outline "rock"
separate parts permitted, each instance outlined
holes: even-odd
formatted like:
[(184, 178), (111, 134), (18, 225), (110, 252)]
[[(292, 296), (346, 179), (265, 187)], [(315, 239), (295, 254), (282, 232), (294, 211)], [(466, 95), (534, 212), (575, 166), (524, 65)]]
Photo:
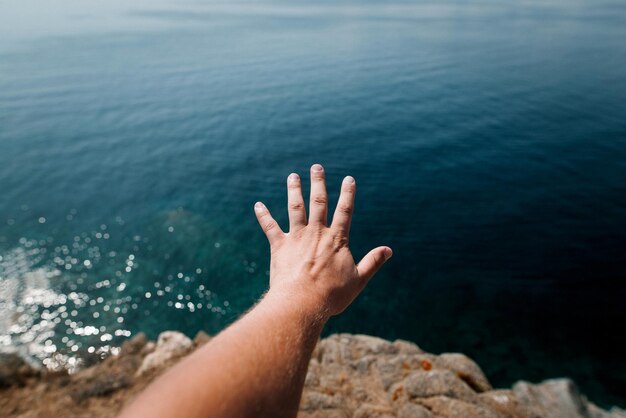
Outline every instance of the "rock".
[[(339, 334), (320, 340), (310, 361), (298, 414), (299, 418), (588, 418), (626, 418), (626, 413), (617, 408), (606, 411), (589, 402), (570, 380), (564, 379), (552, 380), (537, 384), (518, 382), (512, 390), (504, 389), (493, 390), (478, 365), (462, 354), (447, 353), (438, 356), (424, 352), (415, 345), (405, 341), (388, 342), (379, 338), (360, 335)], [(0, 396), (0, 416), (25, 418), (41, 416), (88, 417), (101, 418), (115, 416), (121, 406), (147, 386), (158, 374), (195, 348), (206, 343), (209, 337), (201, 331), (192, 341), (179, 332), (163, 332), (156, 343), (147, 341), (141, 333), (124, 344), (118, 355), (110, 356), (89, 367), (70, 374), (66, 372), (38, 372), (17, 356), (0, 355)]]
[(618, 408), (614, 408), (609, 412), (602, 410), (588, 401), (579, 391), (575, 383), (569, 379), (551, 379), (535, 385), (522, 381), (516, 383), (513, 387), (513, 392), (517, 397), (523, 406), (537, 410), (544, 418), (558, 418), (562, 417), (581, 418), (601, 418), (626, 417), (626, 413)]
[(513, 387), (513, 392), (522, 404), (527, 406), (536, 408), (544, 417), (556, 417), (555, 413), (557, 410), (560, 415), (574, 418), (581, 417), (587, 418), (589, 416), (585, 399), (583, 399), (574, 383), (568, 379), (554, 379), (535, 385), (523, 381), (516, 383)]
[(320, 364), (316, 359), (312, 359), (309, 364), (309, 365), (305, 379), (305, 386), (315, 386), (319, 385), (320, 381), (319, 377), (320, 369)]
[(192, 348), (193, 342), (182, 333), (174, 331), (166, 331), (159, 335), (155, 349), (145, 357), (137, 373), (141, 375), (150, 370), (162, 367), (172, 359), (185, 354)]
[(143, 348), (141, 352), (142, 355), (146, 355), (153, 352), (156, 347), (156, 343), (152, 341), (149, 341)]
[[(354, 354), (359, 357), (368, 354), (394, 354), (398, 353), (399, 349), (388, 341), (381, 338), (364, 335), (357, 335), (351, 336), (352, 340)], [(342, 334), (343, 338), (347, 338), (346, 334)]]
[(391, 408), (388, 408), (375, 405), (362, 405), (353, 413), (353, 418), (395, 418), (396, 416)]
[(333, 335), (319, 342), (318, 356), (322, 364), (330, 366), (334, 364), (341, 365), (351, 360), (351, 354), (348, 347), (348, 339), (341, 340), (339, 335)]
[(300, 409), (306, 411), (316, 410), (331, 409), (335, 409), (341, 406), (342, 400), (340, 396), (336, 394), (331, 395), (326, 393), (316, 392), (309, 392), (304, 394), (300, 405)]
[(351, 416), (341, 409), (330, 409), (328, 410), (315, 411), (305, 412), (301, 412), (298, 414), (298, 418), (348, 418)]
[(335, 364), (342, 365), (361, 358), (368, 355), (384, 355), (397, 354), (399, 349), (390, 342), (380, 338), (364, 335), (334, 334), (319, 342), (319, 349), (315, 353), (319, 357), (320, 362), (326, 365)]
[(118, 390), (126, 387), (130, 385), (130, 379), (125, 375), (112, 375), (106, 376), (99, 376), (90, 383), (72, 394), (72, 398), (79, 403), (91, 397), (97, 396), (101, 397), (106, 396)]
[(464, 354), (456, 353), (445, 353), (437, 356), (437, 364), (442, 367), (450, 370), (456, 373), (459, 378), (461, 379), (477, 392), (483, 392), (492, 390), (492, 387), (482, 371), (478, 365)]
[(15, 385), (24, 385), (30, 377), (37, 376), (40, 372), (31, 366), (21, 357), (15, 353), (0, 353), (0, 388)]
[(404, 377), (401, 372), (402, 365), (397, 362), (390, 361), (381, 359), (380, 361), (376, 360), (375, 362), (378, 373), (382, 383), (385, 390), (388, 390), (392, 385), (400, 380)]
[(535, 418), (540, 416), (540, 411), (521, 404), (514, 393), (510, 390), (495, 390), (482, 393), (479, 396), (480, 403), (486, 406), (503, 416), (509, 418)]
[(133, 337), (129, 340), (125, 341), (122, 345), (120, 350), (121, 354), (140, 354), (148, 342), (146, 335), (144, 333), (140, 332)]
[(408, 354), (421, 354), (425, 353), (417, 345), (411, 342), (399, 339), (393, 342), (393, 346), (397, 349), (399, 353)]
[(398, 409), (397, 414), (397, 418), (432, 418), (433, 416), (429, 410), (422, 406), (410, 403), (406, 403)]
[(626, 418), (626, 410), (615, 407), (612, 407), (609, 412), (600, 409), (595, 405), (591, 404), (597, 411), (598, 416), (597, 414), (592, 418)]
[(488, 408), (444, 396), (437, 396), (419, 400), (419, 403), (423, 405), (431, 411), (436, 417), (455, 418), (500, 418), (498, 414)]
[(403, 383), (404, 389), (408, 396), (412, 398), (423, 398), (435, 396), (445, 396), (458, 399), (471, 400), (475, 399), (476, 395), (473, 390), (452, 372), (448, 370), (432, 370), (427, 372), (423, 371), (414, 372), (405, 379)]
[(195, 346), (197, 347), (201, 346), (205, 344), (211, 340), (211, 337), (205, 332), (201, 330), (202, 331), (198, 331), (193, 340)]
[(373, 362), (383, 385), (386, 391), (394, 384), (402, 380), (412, 372), (418, 370), (423, 370), (422, 363), (430, 364), (437, 357), (430, 354), (419, 354), (415, 355), (399, 354), (394, 355), (382, 356), (373, 356)]
[(590, 402), (588, 405), (588, 410), (590, 418), (626, 418), (626, 410), (621, 409), (616, 407), (611, 408), (611, 410), (607, 411), (603, 410), (594, 404)]
[(352, 363), (352, 366), (357, 372), (361, 374), (365, 374), (369, 373), (370, 367), (371, 364), (376, 362), (377, 358), (373, 355), (367, 355)]

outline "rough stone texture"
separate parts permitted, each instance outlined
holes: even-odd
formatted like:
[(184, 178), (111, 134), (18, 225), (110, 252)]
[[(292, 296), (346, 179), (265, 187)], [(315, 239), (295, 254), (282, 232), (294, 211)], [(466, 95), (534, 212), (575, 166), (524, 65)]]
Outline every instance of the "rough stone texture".
[(410, 403), (406, 403), (400, 407), (397, 411), (397, 418), (432, 418), (433, 416), (429, 410), (422, 406)]
[(194, 338), (193, 341), (196, 346), (201, 346), (209, 342), (211, 338), (208, 334), (203, 331), (199, 331)]
[(445, 396), (436, 396), (419, 400), (420, 403), (431, 411), (435, 417), (458, 418), (498, 418), (502, 416), (488, 407), (474, 404)]
[[(414, 344), (404, 341), (391, 342), (370, 336), (337, 334), (320, 341), (310, 363), (299, 413), (300, 418), (597, 418), (626, 418), (626, 412), (617, 408), (607, 412), (589, 402), (569, 379), (556, 379), (537, 384), (518, 382), (510, 389), (493, 389), (477, 364), (464, 355), (448, 353), (439, 355), (426, 353)], [(180, 333), (167, 332), (160, 335), (156, 344), (148, 341), (141, 333), (123, 345), (119, 355), (111, 357), (71, 375), (35, 370), (15, 356), (0, 356), (0, 377), (5, 386), (0, 388), (0, 416), (28, 418), (33, 417), (114, 417), (121, 408), (156, 377), (189, 352), (211, 340), (206, 334), (198, 334), (193, 342)]]
[(140, 333), (135, 335), (132, 339), (128, 340), (122, 344), (121, 349), (122, 354), (137, 354), (141, 352), (149, 343), (144, 333)]
[(595, 405), (587, 401), (586, 397), (581, 395), (577, 387), (574, 382), (568, 379), (551, 379), (536, 385), (523, 381), (516, 383), (513, 387), (513, 392), (522, 404), (527, 404), (534, 405), (539, 411), (554, 410), (561, 411), (563, 417), (608, 418), (626, 416), (625, 411), (614, 408), (610, 411), (606, 411), (602, 410)]
[(461, 399), (472, 400), (476, 398), (476, 393), (452, 372), (448, 370), (433, 370), (429, 371), (418, 371), (413, 373), (402, 382), (405, 391), (410, 398), (423, 398), (435, 396), (446, 396)]
[(26, 383), (29, 377), (36, 376), (39, 372), (28, 364), (18, 355), (14, 353), (0, 353), (0, 388), (10, 386), (15, 384), (17, 385), (21, 385)]
[(468, 357), (463, 354), (457, 353), (445, 353), (438, 356), (437, 360), (437, 364), (441, 367), (451, 370), (462, 380), (477, 392), (485, 392), (493, 389), (482, 371), (476, 363)]
[(147, 355), (143, 361), (137, 373), (140, 375), (150, 370), (163, 367), (172, 359), (187, 353), (189, 349), (193, 346), (193, 342), (182, 333), (174, 331), (167, 331), (160, 334), (153, 352)]
[(513, 418), (535, 418), (541, 416), (541, 411), (537, 406), (528, 404), (522, 404), (511, 390), (495, 390), (483, 393), (479, 395), (482, 404), (503, 416), (507, 416)]

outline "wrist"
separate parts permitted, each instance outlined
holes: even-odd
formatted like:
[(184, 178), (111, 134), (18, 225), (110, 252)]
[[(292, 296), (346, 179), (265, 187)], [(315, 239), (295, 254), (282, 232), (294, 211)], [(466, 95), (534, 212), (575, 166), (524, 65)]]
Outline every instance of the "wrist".
[(306, 294), (300, 290), (285, 288), (276, 286), (269, 289), (262, 301), (273, 309), (292, 315), (306, 327), (319, 328), (319, 333), (331, 315), (330, 315), (325, 306), (309, 294)]

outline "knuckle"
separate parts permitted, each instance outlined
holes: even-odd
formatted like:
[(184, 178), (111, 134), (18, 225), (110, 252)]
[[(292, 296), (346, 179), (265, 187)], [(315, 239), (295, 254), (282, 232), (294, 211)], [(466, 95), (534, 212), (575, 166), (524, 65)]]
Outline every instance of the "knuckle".
[(276, 228), (277, 225), (276, 222), (272, 221), (268, 221), (264, 223), (263, 228), (266, 232), (270, 231)]
[(289, 210), (296, 211), (298, 211), (304, 209), (304, 205), (303, 201), (296, 201), (294, 202), (289, 202), (288, 206)]
[(352, 205), (344, 203), (340, 203), (337, 207), (337, 211), (340, 213), (348, 215), (351, 215), (353, 211), (353, 209)]
[(334, 240), (335, 247), (339, 249), (342, 248), (349, 246), (348, 245), (348, 237), (347, 237), (343, 235), (335, 235)]
[(318, 194), (320, 195), (315, 195), (313, 198), (313, 203), (317, 205), (326, 205), (328, 202), (328, 197), (325, 195), (324, 195)]

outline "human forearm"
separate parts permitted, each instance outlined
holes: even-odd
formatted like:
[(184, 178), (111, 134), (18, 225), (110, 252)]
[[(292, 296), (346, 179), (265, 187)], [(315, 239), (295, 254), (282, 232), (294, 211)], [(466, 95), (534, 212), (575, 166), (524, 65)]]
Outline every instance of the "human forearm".
[[(237, 412), (231, 415), (232, 410), (221, 410), (220, 416), (246, 416), (291, 417), (296, 415), (304, 381), (310, 358), (327, 318), (323, 313), (305, 306), (298, 300), (281, 293), (270, 290), (255, 308), (211, 343), (215, 346), (209, 354), (216, 367), (226, 364), (232, 365), (232, 369), (224, 379), (230, 378), (228, 385), (224, 387), (225, 379), (214, 387), (223, 391), (227, 387), (231, 387), (230, 394), (234, 397), (233, 402), (221, 402), (222, 405), (232, 405), (238, 402)], [(214, 399), (219, 403), (223, 399)]]
[[(310, 357), (328, 316), (324, 312), (280, 291), (269, 291), (256, 306), (243, 317), (159, 379), (125, 411), (123, 417), (140, 416), (167, 417), (175, 416), (198, 417), (240, 417), (255, 416), (290, 417), (296, 414)], [(173, 392), (177, 396), (168, 396)]]
[[(253, 393), (264, 393), (270, 404), (264, 411), (274, 413), (262, 414), (260, 416), (295, 416), (298, 406), (311, 354), (318, 340), (323, 327), (327, 320), (327, 316), (319, 310), (304, 306), (301, 301), (294, 299), (289, 300), (287, 295), (270, 290), (259, 306), (258, 321), (247, 323), (248, 327), (253, 328), (258, 338), (254, 352), (260, 357), (252, 361), (258, 363), (257, 374), (258, 384)], [(248, 330), (243, 330), (241, 335), (248, 335)], [(239, 338), (235, 334), (232, 339)]]

